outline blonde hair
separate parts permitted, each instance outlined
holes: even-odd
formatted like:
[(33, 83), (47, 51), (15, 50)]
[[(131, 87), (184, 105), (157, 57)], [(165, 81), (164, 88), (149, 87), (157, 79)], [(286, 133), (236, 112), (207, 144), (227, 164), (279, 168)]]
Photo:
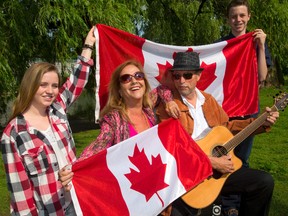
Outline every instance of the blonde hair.
[(9, 121), (13, 119), (21, 113), (22, 113), (30, 106), (33, 99), (40, 85), (43, 75), (48, 72), (53, 72), (57, 73), (58, 77), (58, 85), (60, 85), (60, 75), (56, 66), (50, 63), (44, 62), (40, 62), (42, 63), (36, 63), (30, 66), (26, 71), (22, 79), (19, 89), (18, 95), (14, 102), (12, 114)]
[[(120, 76), (121, 73), (124, 68), (129, 65), (133, 65), (137, 67), (138, 68), (140, 72), (144, 72), (143, 67), (138, 61), (134, 60), (128, 60), (117, 67), (112, 74), (108, 89), (109, 90), (109, 94), (107, 103), (103, 109), (100, 114), (100, 118), (114, 109), (118, 110), (121, 114), (121, 116), (130, 121), (130, 120), (127, 114), (126, 105), (123, 101), (119, 91), (120, 88), (121, 90), (121, 84), (119, 80)], [(151, 89), (148, 81), (146, 75), (144, 77), (145, 86), (146, 86), (145, 92), (143, 96), (143, 101), (142, 103), (144, 108), (152, 108), (152, 102), (149, 96), (149, 93)]]

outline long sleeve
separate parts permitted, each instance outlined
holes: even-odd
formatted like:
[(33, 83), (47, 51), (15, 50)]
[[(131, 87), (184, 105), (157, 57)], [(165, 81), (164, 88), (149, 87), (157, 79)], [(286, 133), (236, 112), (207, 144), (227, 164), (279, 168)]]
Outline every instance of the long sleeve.
[(120, 142), (129, 138), (130, 136), (129, 128), (128, 126), (128, 122), (122, 118), (120, 113), (116, 110), (113, 110), (101, 118), (100, 122), (100, 126), (101, 128), (100, 133), (96, 139), (83, 151), (79, 159), (81, 160), (85, 158), (89, 157), (103, 150)]
[(88, 81), (89, 75), (91, 68), (94, 64), (92, 59), (89, 59), (89, 60), (82, 56), (78, 56), (77, 62), (76, 63), (69, 77), (60, 89), (59, 94), (57, 98), (57, 101), (61, 103), (62, 106), (65, 110), (79, 97)]
[(90, 145), (85, 148), (81, 154), (79, 159), (81, 160), (89, 157), (94, 155), (103, 150), (113, 145), (114, 143), (115, 130), (115, 126), (114, 126), (106, 121), (103, 121), (101, 124), (101, 128), (100, 132), (98, 136)]
[(12, 210), (12, 215), (38, 215), (36, 205), (33, 198), (33, 188), (28, 177), (23, 164), (20, 156), (17, 150), (16, 142), (23, 142), (11, 125), (5, 128), (1, 141), (2, 156), (6, 172), (6, 177), (8, 185), (8, 189), (10, 193), (10, 200), (11, 198), (10, 207)]
[(168, 87), (163, 85), (159, 85), (158, 87), (153, 89), (150, 93), (150, 98), (152, 99), (154, 106), (158, 106), (156, 105), (160, 102), (159, 99), (165, 104), (173, 100), (173, 96), (172, 92)]

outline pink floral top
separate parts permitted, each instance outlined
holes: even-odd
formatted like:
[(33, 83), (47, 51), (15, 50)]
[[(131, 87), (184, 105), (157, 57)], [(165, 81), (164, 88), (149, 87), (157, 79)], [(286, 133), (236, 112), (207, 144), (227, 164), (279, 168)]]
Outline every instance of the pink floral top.
[[(130, 124), (127, 120), (122, 117), (119, 111), (115, 109), (109, 113), (104, 116), (100, 121), (100, 125), (101, 129), (100, 133), (95, 141), (94, 141), (87, 147), (84, 150), (80, 156), (79, 160), (82, 160), (91, 156), (109, 147), (129, 138), (131, 136), (130, 134), (130, 130), (129, 126)], [(143, 110), (152, 126), (156, 125), (156, 120), (154, 115), (153, 110), (152, 110), (148, 108), (144, 108)]]
[[(129, 125), (129, 122), (122, 117), (119, 111), (115, 109), (109, 113), (104, 116), (100, 121), (100, 125), (101, 129), (100, 133), (95, 141), (94, 141), (88, 146), (84, 150), (80, 156), (79, 160), (82, 160), (91, 156), (107, 148), (131, 137)], [(159, 99), (159, 98), (165, 103), (173, 100), (172, 92), (166, 87), (162, 85), (151, 91), (150, 95), (155, 105)], [(147, 117), (151, 127), (156, 124), (156, 119), (153, 110), (149, 108), (142, 108)]]

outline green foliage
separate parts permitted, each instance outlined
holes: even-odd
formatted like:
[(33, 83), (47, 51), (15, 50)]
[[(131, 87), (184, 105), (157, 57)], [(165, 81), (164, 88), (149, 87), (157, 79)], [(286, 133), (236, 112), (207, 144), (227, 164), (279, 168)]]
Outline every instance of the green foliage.
[(6, 110), (6, 104), (8, 104), (8, 101), (14, 97), (16, 85), (15, 79), (12, 75), (12, 74), (8, 72), (10, 69), (8, 64), (6, 61), (6, 59), (2, 58), (1, 53), (0, 55), (0, 71), (2, 71), (0, 74), (0, 81), (1, 79), (0, 86), (0, 93), (1, 91), (0, 100), (0, 113), (4, 113)]
[(41, 0), (37, 1), (27, 0), (18, 1), (12, 0), (2, 0), (0, 4), (0, 34), (1, 38), (0, 45), (0, 57), (1, 83), (0, 87), (1, 97), (1, 104), (0, 115), (5, 109), (5, 105), (9, 99), (15, 95), (18, 86), (26, 69), (32, 62), (40, 60), (55, 63), (62, 63), (63, 70), (66, 70), (65, 63), (71, 59), (75, 59), (80, 52), (86, 35), (90, 28), (97, 23), (103, 23), (127, 31), (135, 33), (136, 29), (135, 23), (141, 19), (142, 6), (145, 5), (145, 1), (132, 0), (130, 1), (98, 0), (85, 1), (75, 0), (55, 0), (51, 1)]
[(267, 35), (267, 42), (271, 53), (273, 57), (279, 64), (279, 68), (276, 69), (280, 71), (287, 75), (288, 61), (287, 63), (286, 57), (288, 54), (288, 41), (287, 37), (288, 33), (288, 10), (287, 12), (288, 5), (288, 1), (268, 0), (260, 1), (254, 0), (250, 0), (252, 17), (249, 22), (249, 30), (253, 30), (257, 28), (262, 28)]
[[(287, 184), (288, 173), (287, 158), (287, 151), (288, 141), (286, 136), (288, 129), (287, 121), (288, 119), (288, 107), (284, 111), (280, 111), (280, 116), (276, 123), (272, 128), (272, 130), (268, 133), (260, 134), (255, 137), (251, 156), (250, 157), (250, 163), (251, 167), (258, 169), (264, 170), (272, 174), (273, 178), (274, 176), (275, 185), (271, 208), (269, 216), (288, 215), (288, 204), (286, 200), (287, 195), (288, 191)], [(280, 91), (288, 93), (288, 88), (273, 88), (265, 88), (261, 90), (260, 98), (260, 102), (261, 110), (264, 110), (266, 106), (271, 107), (273, 104), (273, 97)]]
[(208, 1), (202, 5), (201, 1), (169, 0), (161, 1), (151, 1), (148, 5), (148, 22), (144, 29), (144, 37), (159, 43), (178, 45), (193, 45), (206, 44), (211, 42), (211, 39), (215, 40), (220, 37), (219, 31), (220, 31), (218, 19), (215, 19), (213, 5)]
[[(174, 45), (196, 45), (209, 44), (231, 31), (226, 21), (226, 8), (230, 0), (159, 0), (155, 1), (151, 0), (62, 0), (47, 1), (43, 0), (24, 0), (20, 1), (10, 0), (2, 0), (0, 4), (0, 71), (0, 77), (2, 81), (0, 85), (0, 115), (5, 109), (5, 105), (15, 94), (20, 81), (27, 67), (36, 60), (61, 63), (64, 73), (67, 69), (66, 62), (75, 58), (79, 54), (87, 32), (94, 25), (98, 23), (109, 25), (128, 32), (140, 35), (155, 42)], [(267, 34), (267, 42), (275, 64), (277, 81), (283, 85), (283, 74), (288, 74), (288, 63), (286, 59), (288, 52), (288, 10), (288, 1), (266, 0), (261, 1), (249, 0), (251, 6), (252, 14), (248, 27), (250, 31), (261, 27)], [(271, 83), (276, 85), (279, 83)], [(91, 89), (95, 86), (91, 85)]]

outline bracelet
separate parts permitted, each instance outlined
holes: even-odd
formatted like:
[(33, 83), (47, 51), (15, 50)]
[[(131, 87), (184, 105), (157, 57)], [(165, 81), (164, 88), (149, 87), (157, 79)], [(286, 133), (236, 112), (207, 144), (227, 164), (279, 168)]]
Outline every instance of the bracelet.
[(93, 46), (88, 44), (84, 44), (82, 48), (83, 49), (89, 49), (93, 51)]

